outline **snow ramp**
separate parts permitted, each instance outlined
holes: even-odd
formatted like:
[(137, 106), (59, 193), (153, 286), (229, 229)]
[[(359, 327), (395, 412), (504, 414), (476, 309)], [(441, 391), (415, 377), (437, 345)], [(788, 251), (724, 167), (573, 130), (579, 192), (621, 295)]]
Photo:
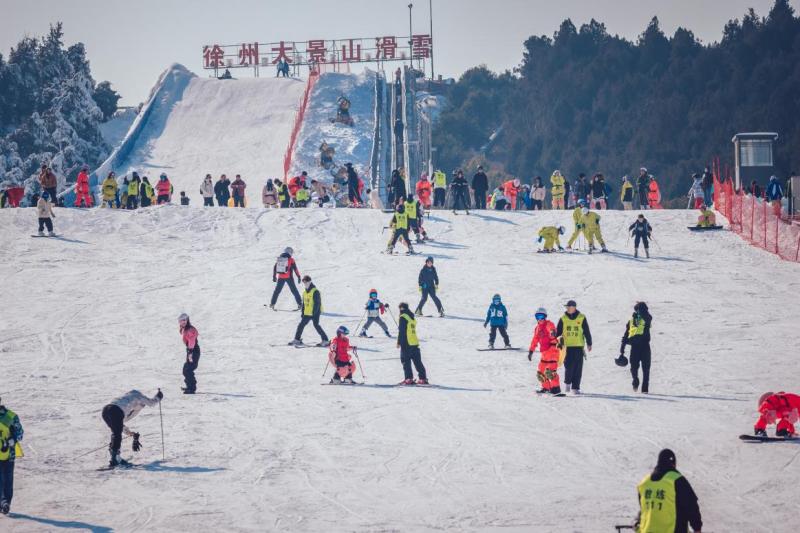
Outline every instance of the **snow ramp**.
[(135, 171), (149, 177), (153, 184), (162, 172), (168, 174), (176, 195), (184, 189), (194, 205), (203, 205), (199, 189), (204, 176), (209, 173), (216, 179), (223, 173), (232, 178), (239, 173), (248, 184), (247, 195), (253, 205), (259, 205), (261, 186), (268, 177), (282, 177), (285, 151), (305, 86), (305, 81), (289, 78), (259, 78), (220, 80), (213, 78), (200, 78), (181, 65), (174, 64), (162, 74), (122, 143), (95, 173), (101, 180), (111, 169), (119, 176)]
[[(334, 164), (336, 169), (347, 162), (352, 162), (361, 174), (370, 166), (375, 132), (375, 106), (376, 76), (375, 72), (367, 70), (361, 74), (338, 73), (323, 73), (313, 88), (304, 119), (296, 144), (290, 168), (290, 175), (296, 175), (305, 169), (311, 177), (329, 182), (333, 179), (332, 173), (320, 166), (319, 157), (320, 153), (319, 148), (323, 141), (335, 149)], [(351, 101), (350, 114), (354, 122), (353, 127), (331, 121), (337, 114), (337, 99), (341, 96), (345, 96)]]

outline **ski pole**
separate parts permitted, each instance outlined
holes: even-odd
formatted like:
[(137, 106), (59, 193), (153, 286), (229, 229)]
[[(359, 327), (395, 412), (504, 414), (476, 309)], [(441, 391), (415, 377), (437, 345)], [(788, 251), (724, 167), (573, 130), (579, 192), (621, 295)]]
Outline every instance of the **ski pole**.
[(327, 361), (326, 359), (326, 363), (322, 376), (320, 377), (324, 378), (326, 373), (327, 373), (327, 369), (330, 363), (330, 359), (329, 357)]
[(361, 323), (366, 315), (367, 314), (367, 310), (365, 310), (358, 322), (356, 327), (354, 331), (357, 332)]
[(389, 313), (396, 325), (396, 327), (399, 327), (399, 324), (396, 319), (391, 310), (391, 308), (387, 307), (387, 309), (389, 312)]
[(661, 253), (661, 249), (660, 246), (652, 236), (650, 236), (650, 240), (655, 244), (658, 249), (659, 253)]
[(356, 347), (353, 347), (353, 353), (357, 360), (360, 372), (365, 382), (367, 378), (364, 374), (363, 369), (360, 359), (358, 355)]
[[(165, 447), (164, 441), (163, 418), (163, 414), (161, 404), (161, 400), (159, 400), (159, 410), (161, 430), (162, 450), (162, 460), (165, 460)], [(159, 387), (158, 391), (161, 392)]]

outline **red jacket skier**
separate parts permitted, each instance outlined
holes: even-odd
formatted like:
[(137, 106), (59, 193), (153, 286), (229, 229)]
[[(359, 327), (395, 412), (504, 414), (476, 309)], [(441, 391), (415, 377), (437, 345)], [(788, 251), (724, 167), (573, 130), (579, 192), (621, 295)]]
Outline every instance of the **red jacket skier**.
[(542, 386), (536, 393), (544, 393), (561, 394), (558, 370), (560, 353), (557, 346), (556, 329), (555, 325), (547, 319), (547, 311), (543, 308), (539, 308), (535, 314), (537, 322), (529, 349), (528, 360), (530, 361), (538, 345), (541, 355), (541, 359), (537, 371), (537, 378)]
[(509, 200), (510, 210), (516, 210), (517, 200), (517, 196), (520, 189), (520, 179), (507, 180), (503, 185), (503, 190), (504, 194)]
[(80, 207), (82, 201), (84, 202), (86, 207), (92, 207), (92, 199), (90, 194), (88, 169), (88, 165), (83, 165), (80, 173), (78, 174), (75, 189), (76, 194), (75, 207)]
[(794, 394), (782, 392), (777, 393), (767, 392), (761, 396), (758, 402), (758, 409), (760, 416), (754, 427), (755, 435), (766, 436), (766, 428), (768, 424), (772, 424), (777, 422), (776, 436), (785, 437), (790, 437), (796, 435), (794, 424), (798, 421), (800, 410), (800, 396)]
[(160, 205), (165, 203), (169, 203), (172, 191), (172, 186), (165, 173), (161, 173), (158, 183), (156, 181), (157, 204)]
[(353, 383), (353, 379), (352, 375), (356, 368), (356, 366), (350, 355), (351, 350), (355, 355), (356, 347), (351, 345), (348, 336), (349, 332), (348, 328), (344, 326), (340, 326), (337, 330), (335, 338), (330, 342), (329, 361), (334, 366), (336, 371), (330, 383)]

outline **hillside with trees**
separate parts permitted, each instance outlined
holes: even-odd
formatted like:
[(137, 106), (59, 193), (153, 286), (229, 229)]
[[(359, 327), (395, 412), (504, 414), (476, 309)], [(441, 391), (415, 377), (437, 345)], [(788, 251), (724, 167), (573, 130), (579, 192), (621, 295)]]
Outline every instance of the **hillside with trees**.
[[(780, 134), (775, 161), (783, 177), (800, 168), (800, 126), (800, 22), (787, 0), (777, 0), (768, 15), (762, 18), (751, 9), (741, 20), (731, 20), (725, 25), (720, 43), (702, 44), (689, 29), (678, 28), (672, 36), (664, 35), (655, 16), (635, 43), (608, 33), (603, 23), (593, 20), (579, 27), (566, 19), (552, 37), (534, 36), (525, 41), (522, 62), (513, 73), (494, 74), (482, 66), (466, 72), (449, 90), (449, 103), (435, 129), (434, 142), (438, 150), (437, 167), (449, 169), (485, 161), (499, 174), (514, 175), (529, 183), (534, 175), (546, 178), (557, 168), (573, 180), (581, 171), (589, 176), (602, 171), (617, 192), (622, 175), (635, 176), (642, 165), (658, 178), (664, 195), (677, 207), (690, 186), (690, 174), (700, 171), (715, 156), (732, 165), (732, 135), (747, 131), (775, 131)], [(495, 142), (487, 145), (490, 135), (499, 131)]]

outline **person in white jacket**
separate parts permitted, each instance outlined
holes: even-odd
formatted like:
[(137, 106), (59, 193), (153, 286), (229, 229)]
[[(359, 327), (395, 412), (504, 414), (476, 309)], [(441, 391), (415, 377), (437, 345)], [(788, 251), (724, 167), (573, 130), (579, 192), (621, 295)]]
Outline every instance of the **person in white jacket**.
[(38, 236), (44, 236), (44, 228), (47, 227), (49, 237), (54, 235), (52, 218), (55, 217), (50, 201), (49, 192), (44, 191), (36, 204), (38, 220)]
[(133, 437), (132, 450), (137, 453), (141, 446), (139, 440), (139, 433), (131, 431), (125, 424), (133, 418), (145, 407), (157, 405), (163, 397), (163, 393), (159, 390), (153, 398), (149, 398), (137, 390), (132, 390), (103, 407), (102, 418), (111, 430), (112, 434), (109, 450), (111, 457), (109, 467), (129, 464), (120, 457), (120, 449), (123, 431), (126, 435)]
[(204, 201), (204, 206), (213, 206), (214, 190), (214, 186), (211, 175), (207, 174), (201, 186), (200, 191)]

